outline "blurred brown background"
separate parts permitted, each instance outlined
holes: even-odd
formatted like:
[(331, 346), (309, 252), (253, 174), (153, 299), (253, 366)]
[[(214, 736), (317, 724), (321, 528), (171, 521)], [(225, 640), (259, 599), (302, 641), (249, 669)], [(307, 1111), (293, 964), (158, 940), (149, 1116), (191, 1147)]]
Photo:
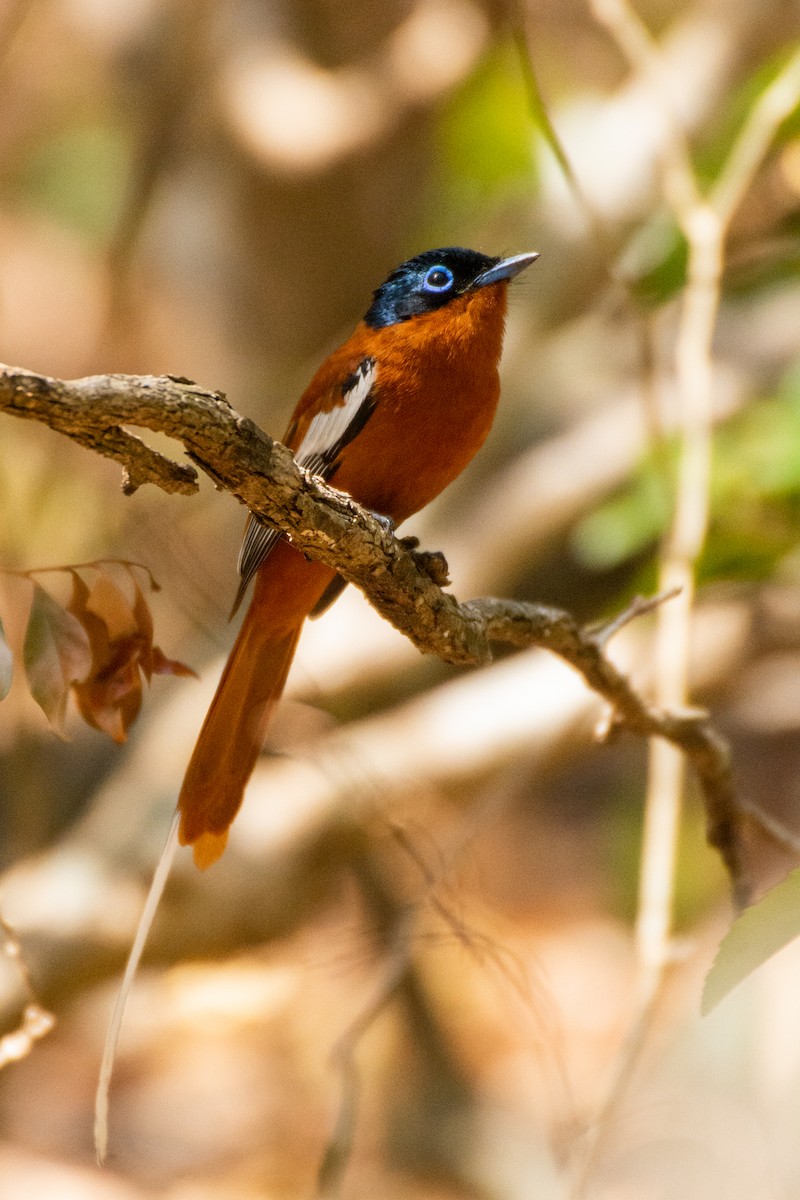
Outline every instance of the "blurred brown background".
[[(122, 964), (197, 728), (232, 635), (227, 623), (243, 512), (205, 482), (199, 497), (121, 496), (118, 470), (50, 433), (6, 418), (0, 424), (0, 566), (20, 569), (118, 556), (146, 562), (163, 588), (153, 601), (159, 645), (203, 672), (202, 681), (156, 679), (130, 742), (121, 750), (74, 720), (66, 744), (53, 737), (18, 676), (0, 711), (0, 905), (18, 935), (38, 998), (58, 1018), (54, 1030), (0, 1074), (0, 1197), (202, 1200), (313, 1196), (323, 1155), (346, 1198), (565, 1198), (633, 1017), (633, 937), (645, 749), (628, 736), (601, 747), (593, 736), (604, 709), (567, 668), (539, 653), (518, 654), (472, 674), (423, 659), (351, 593), (305, 634), (284, 704), (223, 862), (202, 878), (180, 858), (127, 1017), (112, 1095), (110, 1166), (93, 1166), (91, 1111), (102, 1040)], [(550, 601), (596, 621), (654, 585), (657, 546), (672, 504), (657, 430), (669, 427), (674, 330), (686, 252), (662, 198), (663, 112), (581, 0), (528, 0), (528, 7), (474, 0), (5, 0), (0, 6), (0, 358), (60, 377), (111, 371), (180, 374), (226, 392), (234, 405), (278, 436), (312, 369), (367, 308), (371, 291), (397, 262), (431, 245), (466, 244), (492, 254), (538, 249), (542, 260), (512, 288), (499, 419), (485, 450), (451, 490), (407, 529), (448, 555), (456, 595), (498, 594)], [(800, 704), (800, 116), (785, 121), (731, 228), (716, 350), (719, 442), (696, 628), (694, 695), (732, 742), (743, 795), (797, 825)], [(703, 841), (703, 809), (689, 789), (678, 880), (678, 924), (687, 937), (636, 1071), (580, 1193), (595, 1200), (790, 1197), (800, 1188), (800, 1032), (796, 1018), (800, 957), (791, 946), (705, 1020), (698, 1018), (701, 981), (730, 913), (725, 875)], [(638, 10), (660, 42), (701, 177), (712, 181), (744, 116), (800, 35), (800, 8), (789, 0), (646, 0)], [(556, 166), (532, 96), (531, 70), (603, 233), (600, 237)], [(647, 619), (618, 638), (614, 653), (644, 690), (652, 683)], [(0, 618), (18, 648), (30, 593), (25, 581), (0, 573)], [(9, 954), (0, 972), (4, 1033), (17, 1029), (27, 994)], [(340, 1181), (335, 1157), (345, 1154), (355, 1063), (360, 1080), (352, 1156)], [(764, 882), (791, 866), (753, 844)]]

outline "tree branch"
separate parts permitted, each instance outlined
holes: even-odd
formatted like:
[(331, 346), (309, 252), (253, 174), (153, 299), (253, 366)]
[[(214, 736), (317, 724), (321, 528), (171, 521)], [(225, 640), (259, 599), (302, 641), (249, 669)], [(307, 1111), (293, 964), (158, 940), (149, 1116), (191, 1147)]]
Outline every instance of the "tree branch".
[[(301, 471), (288, 450), (235, 411), (220, 393), (206, 391), (190, 381), (174, 377), (95, 376), (73, 381), (56, 380), (18, 369), (0, 370), (0, 411), (41, 422), (123, 465), (126, 493), (149, 481), (168, 491), (190, 492), (197, 489), (196, 471), (150, 449), (124, 427), (131, 425), (166, 434), (181, 442), (190, 458), (221, 488), (228, 490), (251, 510), (283, 530), (300, 550), (334, 568), (364, 592), (375, 608), (422, 651), (454, 664), (480, 664), (491, 659), (491, 642), (548, 649), (570, 663), (611, 706), (615, 722), (642, 736), (657, 736), (680, 748), (696, 771), (705, 797), (709, 841), (719, 849), (730, 873), (736, 901), (745, 903), (750, 892), (741, 852), (744, 825), (757, 820), (752, 809), (736, 802), (727, 746), (702, 713), (659, 710), (640, 696), (604, 653), (609, 630), (586, 631), (566, 612), (540, 605), (488, 598), (461, 603), (437, 586), (410, 551), (354, 500)], [(770, 823), (763, 831), (791, 847), (793, 838)]]

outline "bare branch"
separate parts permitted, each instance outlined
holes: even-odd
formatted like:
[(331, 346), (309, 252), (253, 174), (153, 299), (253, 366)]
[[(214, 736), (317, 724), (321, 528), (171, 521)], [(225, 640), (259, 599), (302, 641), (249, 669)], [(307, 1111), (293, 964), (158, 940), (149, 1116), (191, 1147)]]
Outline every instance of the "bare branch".
[(604, 646), (626, 625), (642, 616), (654, 611), (669, 600), (674, 599), (679, 593), (678, 589), (674, 588), (648, 597), (637, 595), (623, 611), (594, 630), (593, 635), (598, 645)]
[(490, 660), (492, 641), (522, 647), (539, 646), (560, 656), (582, 674), (588, 685), (606, 699), (618, 722), (639, 736), (658, 736), (679, 748), (695, 768), (705, 796), (710, 840), (720, 851), (731, 874), (735, 896), (741, 903), (749, 893), (740, 854), (741, 823), (755, 819), (736, 804), (727, 747), (702, 713), (661, 710), (643, 699), (603, 653), (608, 631), (585, 631), (568, 613), (541, 605), (487, 598), (460, 603), (432, 580), (419, 558), (352, 499), (299, 470), (290, 452), (235, 411), (221, 394), (207, 391), (187, 380), (169, 377), (98, 376), (67, 382), (16, 369), (0, 370), (0, 410), (39, 421), (124, 464), (131, 488), (147, 480), (171, 492), (189, 469), (153, 452), (122, 427), (134, 425), (167, 434), (181, 442), (190, 456), (216, 483), (284, 531), (301, 550), (331, 566), (362, 590), (376, 609), (422, 651), (458, 665), (479, 664)]
[[(187, 381), (139, 379), (135, 381), (130, 377), (100, 376), (66, 382), (19, 369), (2, 366), (0, 370), (0, 409), (13, 415), (38, 421), (67, 436), (81, 445), (123, 465), (123, 490), (130, 495), (144, 482), (153, 482), (167, 491), (189, 494), (197, 491), (197, 472), (188, 465), (175, 463), (145, 445), (139, 438), (122, 428), (125, 421), (141, 425), (148, 424), (139, 412), (138, 399), (142, 400), (142, 409), (151, 383), (160, 389), (163, 399), (168, 402), (171, 397), (164, 395), (165, 383), (174, 403), (180, 403)], [(113, 403), (127, 397), (127, 413)]]
[(221, 487), (229, 491), (254, 512), (281, 528), (301, 550), (337, 569), (347, 579), (364, 590), (377, 610), (423, 650), (454, 663), (479, 663), (491, 658), (488, 641), (477, 617), (460, 613), (455, 598), (442, 592), (408, 549), (348, 496), (307, 475), (296, 464), (291, 453), (235, 411), (221, 394), (205, 391), (188, 380), (165, 377), (107, 375), (65, 382), (18, 369), (0, 369), (0, 411), (36, 420), (121, 463), (127, 471), (127, 492), (148, 480), (169, 491), (188, 489), (176, 485), (188, 468), (156, 454), (122, 427), (129, 424), (164, 433), (180, 441), (194, 462)]
[(797, 106), (800, 95), (800, 49), (797, 49), (773, 81), (761, 94), (749, 112), (710, 195), (710, 201), (722, 226), (727, 227), (771, 146), (780, 125)]

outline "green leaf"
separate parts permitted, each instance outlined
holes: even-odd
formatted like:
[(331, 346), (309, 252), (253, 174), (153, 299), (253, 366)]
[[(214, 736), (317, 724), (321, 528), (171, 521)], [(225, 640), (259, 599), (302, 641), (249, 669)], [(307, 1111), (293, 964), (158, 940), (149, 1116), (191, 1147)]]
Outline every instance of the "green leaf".
[(522, 75), (526, 85), (531, 120), (554, 157), (565, 179), (574, 192), (580, 192), (580, 185), (550, 116), (539, 82), (524, 29), (521, 25), (513, 34), (513, 39), (519, 58)]
[(800, 934), (800, 869), (796, 869), (775, 887), (768, 891), (758, 903), (745, 910), (734, 923), (722, 942), (705, 982), (701, 1008), (705, 1016), (740, 983), (772, 956)]
[(571, 548), (582, 565), (593, 571), (610, 570), (651, 547), (661, 535), (669, 519), (669, 500), (663, 481), (652, 458), (645, 461), (628, 483), (615, 494), (581, 519), (571, 535)]
[(10, 689), (13, 671), (13, 660), (11, 651), (5, 638), (2, 623), (0, 621), (0, 700), (4, 699)]
[(535, 141), (530, 124), (527, 99), (516, 50), (512, 42), (505, 41), (497, 43), (445, 105), (440, 115), (441, 163), (443, 170), (442, 187), (462, 203), (514, 195), (523, 189), (529, 194), (535, 167)]
[[(734, 85), (721, 112), (715, 131), (703, 140), (695, 158), (700, 179), (709, 184), (717, 179), (743, 126), (764, 93), (787, 67), (796, 50), (796, 40), (788, 39), (769, 58), (757, 57), (754, 71), (741, 82)], [(800, 105), (796, 104), (779, 124), (772, 142), (773, 148), (782, 147), (800, 131)]]
[(23, 651), (25, 669), (31, 694), (42, 709), (57, 732), (62, 735), (67, 700), (71, 684), (83, 680), (89, 672), (92, 660), (88, 638), (79, 621), (64, 609), (39, 585), (35, 584)]
[(688, 247), (684, 236), (672, 218), (657, 212), (632, 234), (620, 257), (619, 267), (634, 297), (647, 309), (657, 308), (671, 299), (685, 285), (688, 254)]

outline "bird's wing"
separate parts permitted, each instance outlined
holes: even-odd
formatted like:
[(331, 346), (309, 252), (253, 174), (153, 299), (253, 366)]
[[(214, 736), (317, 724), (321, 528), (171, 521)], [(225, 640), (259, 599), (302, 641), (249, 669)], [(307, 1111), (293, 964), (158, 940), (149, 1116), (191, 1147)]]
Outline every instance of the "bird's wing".
[[(361, 431), (374, 410), (376, 401), (377, 364), (374, 358), (367, 356), (361, 360), (356, 368), (342, 383), (340, 396), (330, 409), (317, 412), (311, 420), (295, 452), (295, 458), (299, 466), (323, 479), (329, 479), (335, 471), (342, 451)], [(238, 561), (240, 581), (231, 616), (237, 611), (248, 584), (282, 536), (281, 532), (251, 513), (248, 519)]]
[(326, 411), (317, 412), (310, 422), (295, 455), (297, 463), (312, 474), (328, 479), (332, 474), (342, 450), (354, 439), (364, 426), (374, 410), (376, 401), (375, 388), (377, 365), (373, 357), (365, 357), (341, 385), (341, 400)]

